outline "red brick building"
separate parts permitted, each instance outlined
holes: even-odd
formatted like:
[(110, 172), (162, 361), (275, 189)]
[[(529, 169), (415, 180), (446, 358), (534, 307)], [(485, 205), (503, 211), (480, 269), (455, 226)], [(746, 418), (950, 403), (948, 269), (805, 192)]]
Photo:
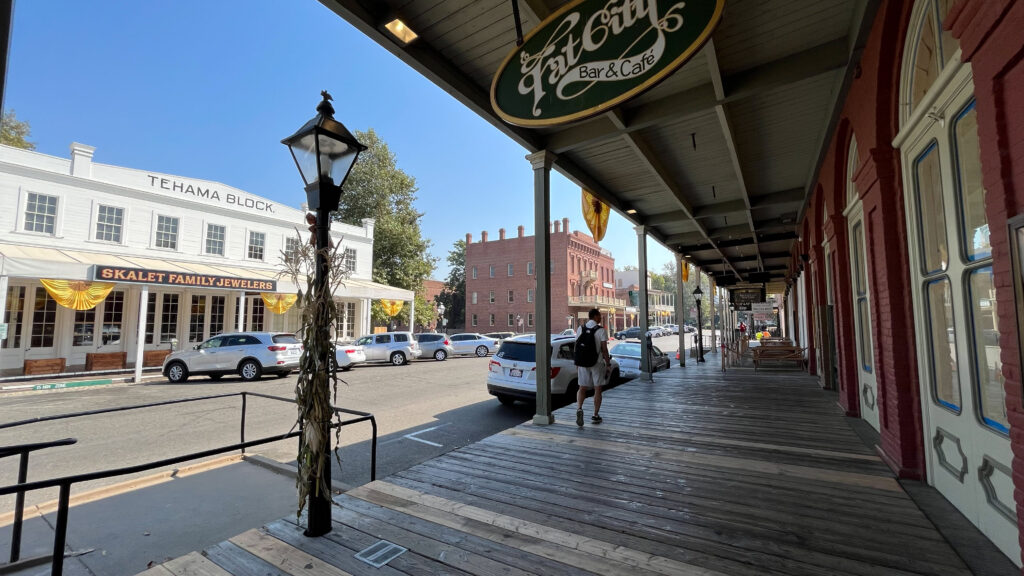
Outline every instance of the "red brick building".
[[(482, 232), (480, 240), (474, 243), (472, 234), (466, 234), (466, 331), (491, 332), (501, 331), (534, 332), (534, 297), (536, 285), (534, 261), (534, 236), (524, 236), (524, 227), (520, 225), (515, 237), (507, 237), (504, 229), (499, 230), (498, 239), (492, 241), (486, 231)], [(592, 308), (621, 310), (626, 302), (615, 297), (614, 276), (614, 260), (610, 252), (600, 247), (589, 234), (570, 230), (568, 217), (552, 223), (551, 234), (552, 271), (551, 280), (551, 301), (552, 333), (571, 327)]]
[[(1012, 249), (1024, 248), (1024, 235), (1007, 226), (1010, 218), (1024, 213), (1024, 2), (1009, 0), (889, 1), (881, 3), (836, 127), (792, 257), (792, 276), (787, 302), (793, 334), (809, 349), (809, 370), (838, 389), (840, 402), (849, 415), (866, 420), (880, 434), (878, 453), (901, 477), (928, 480), (1010, 558), (1020, 563), (1020, 527), (1024, 522), (1024, 410), (1022, 400), (1020, 265), (1015, 268)], [(832, 308), (835, 340), (820, 334), (824, 311)], [(822, 367), (832, 351), (838, 360), (834, 385)]]

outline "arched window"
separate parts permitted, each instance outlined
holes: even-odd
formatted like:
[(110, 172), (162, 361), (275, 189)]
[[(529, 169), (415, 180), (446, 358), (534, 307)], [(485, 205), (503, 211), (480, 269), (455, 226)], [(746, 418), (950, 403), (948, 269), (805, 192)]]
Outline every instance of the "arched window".
[(906, 44), (907, 54), (913, 64), (912, 74), (905, 74), (905, 83), (903, 87), (903, 101), (907, 118), (917, 108), (951, 58), (956, 54), (959, 47), (958, 42), (949, 31), (943, 30), (942, 24), (955, 0), (922, 0), (917, 3), (913, 12), (910, 30)]
[(854, 179), (856, 171), (860, 164), (856, 136), (851, 136), (850, 144), (848, 149), (847, 162), (846, 182), (847, 190), (847, 205), (851, 204), (859, 198), (859, 194)]

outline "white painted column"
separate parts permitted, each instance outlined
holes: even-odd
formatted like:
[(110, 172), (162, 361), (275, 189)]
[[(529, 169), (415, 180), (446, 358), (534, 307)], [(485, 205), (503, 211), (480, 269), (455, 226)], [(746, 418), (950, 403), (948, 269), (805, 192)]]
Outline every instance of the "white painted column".
[(238, 322), (236, 328), (236, 332), (243, 332), (245, 329), (246, 298), (246, 293), (243, 291), (239, 292), (237, 316), (238, 318)]
[[(550, 207), (550, 171), (556, 156), (545, 149), (526, 156), (533, 169), (534, 179), (535, 247), (534, 259), (536, 284), (535, 303), (536, 344), (539, 350), (550, 346), (552, 322), (551, 315), (551, 296)], [(553, 424), (550, 372), (550, 358), (548, 353), (537, 353), (536, 358), (536, 407), (533, 423), (537, 425), (548, 425)]]
[[(0, 323), (4, 322), (6, 311), (6, 301), (8, 289), (8, 282), (9, 284), (8, 276), (4, 275), (0, 277)], [(8, 333), (13, 332), (12, 327), (8, 326)], [(2, 340), (0, 340), (0, 346), (2, 346)]]
[(641, 347), (641, 373), (645, 375), (647, 380), (653, 380), (650, 370), (651, 363), (650, 352), (647, 346), (647, 333), (649, 329), (649, 310), (647, 278), (647, 259), (646, 226), (638, 224), (635, 228), (638, 238), (638, 281), (640, 293), (638, 301), (639, 309), (638, 313), (639, 319)]
[(140, 383), (142, 378), (142, 374), (147, 314), (147, 307), (149, 292), (148, 285), (143, 284), (141, 290), (138, 314), (135, 369), (134, 378), (134, 383)]
[(356, 336), (370, 334), (372, 331), (371, 321), (372, 323), (372, 315), (371, 311), (372, 303), (371, 299), (367, 298), (362, 300), (362, 325), (361, 332)]
[(410, 322), (409, 326), (410, 332), (415, 333), (415, 294), (410, 301), (410, 312), (409, 316), (410, 318)]
[(686, 351), (685, 344), (686, 334), (683, 328), (683, 297), (685, 286), (682, 281), (682, 276), (683, 266), (687, 265), (682, 259), (681, 254), (675, 252), (676, 275), (675, 281), (677, 289), (674, 300), (674, 313), (676, 318), (675, 322), (678, 327), (678, 345), (680, 365), (685, 367)]

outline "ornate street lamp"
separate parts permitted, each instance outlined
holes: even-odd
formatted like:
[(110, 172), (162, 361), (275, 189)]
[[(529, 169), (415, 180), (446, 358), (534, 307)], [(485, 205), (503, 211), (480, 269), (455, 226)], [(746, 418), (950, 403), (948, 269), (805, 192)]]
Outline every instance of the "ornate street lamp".
[[(335, 120), (331, 97), (326, 91), (321, 91), (322, 100), (316, 108), (317, 114), (296, 132), (282, 141), (289, 149), (304, 182), (308, 207), (316, 213), (315, 230), (316, 250), (313, 301), (320, 304), (314, 318), (323, 319), (320, 309), (333, 305), (329, 291), (328, 252), (330, 248), (330, 213), (338, 209), (343, 185), (360, 153), (367, 149), (341, 123)], [(330, 381), (328, 373), (332, 364), (334, 352), (328, 322), (320, 321), (308, 333), (307, 339), (315, 339), (314, 345), (305, 347), (310, 359), (301, 367), (309, 376), (306, 402), (300, 405), (303, 433), (300, 439), (299, 469), (306, 472), (304, 479), (307, 483), (308, 517), (306, 536), (320, 536), (331, 531), (330, 431), (333, 412), (330, 408)]]
[(697, 324), (698, 352), (696, 361), (699, 363), (705, 362), (703, 353), (702, 330), (702, 319), (701, 315), (702, 311), (701, 307), (702, 291), (698, 281), (698, 285), (692, 293), (696, 303), (698, 315)]

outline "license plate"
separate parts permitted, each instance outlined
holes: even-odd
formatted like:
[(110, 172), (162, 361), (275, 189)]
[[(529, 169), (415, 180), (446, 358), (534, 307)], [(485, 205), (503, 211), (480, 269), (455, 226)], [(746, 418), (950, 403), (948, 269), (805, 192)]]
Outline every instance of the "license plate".
[(509, 375), (512, 377), (521, 377), (523, 373), (524, 372), (520, 369), (510, 369)]
[(291, 349), (289, 350), (288, 351), (288, 355), (291, 356), (298, 356), (300, 351), (297, 349)]

